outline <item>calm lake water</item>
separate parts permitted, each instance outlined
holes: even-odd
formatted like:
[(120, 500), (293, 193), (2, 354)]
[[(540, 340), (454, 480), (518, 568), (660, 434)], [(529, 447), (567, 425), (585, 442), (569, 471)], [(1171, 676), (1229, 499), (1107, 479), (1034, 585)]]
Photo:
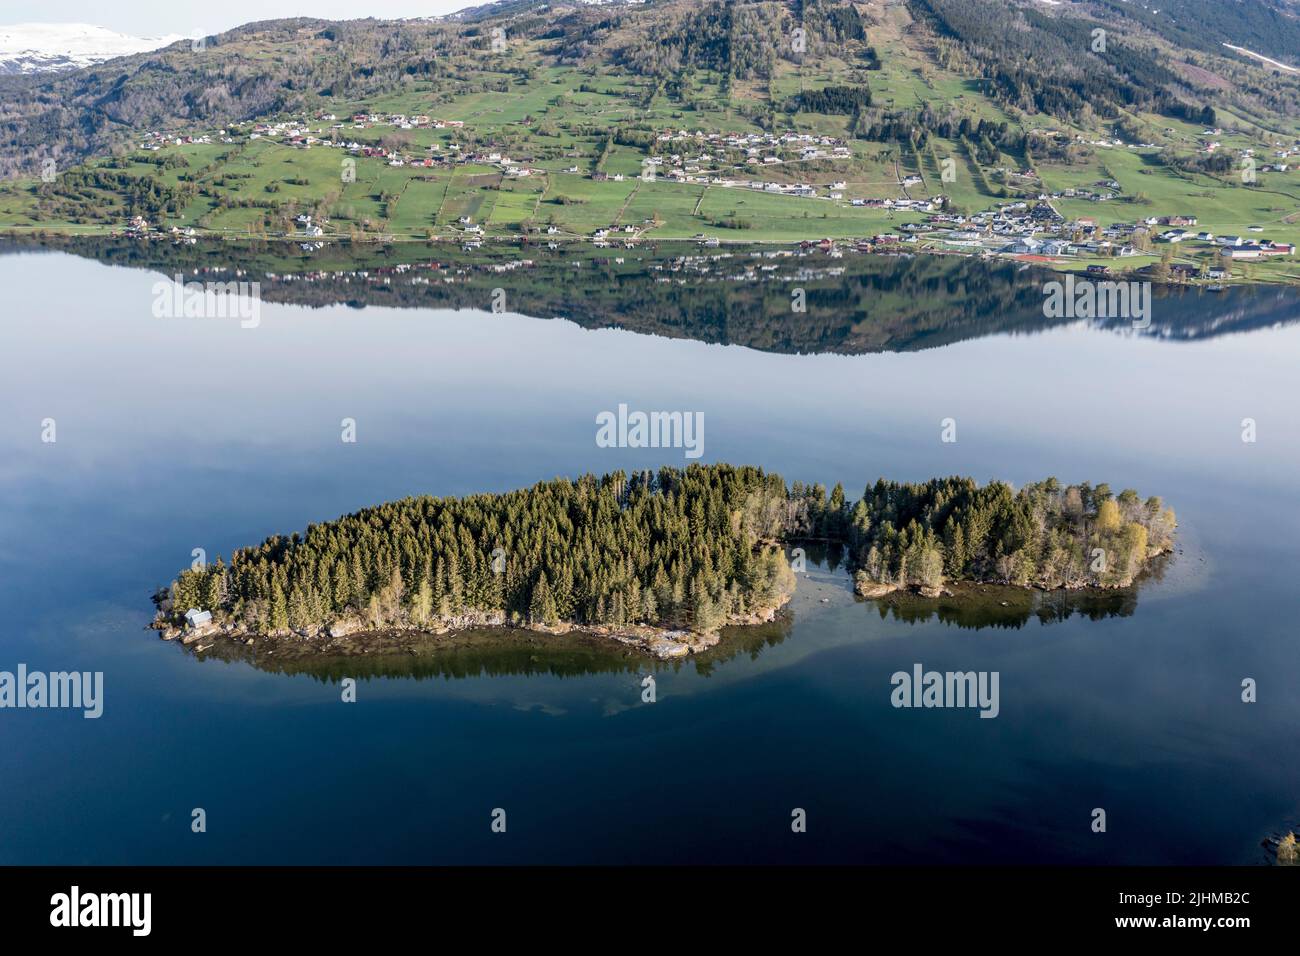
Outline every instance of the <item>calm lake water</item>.
[[(1300, 634), (1297, 370), (1300, 324), (1178, 342), (1070, 324), (1037, 334), (997, 334), (915, 353), (785, 355), (488, 312), (265, 305), (256, 330), (232, 320), (161, 320), (150, 314), (156, 275), (55, 253), (0, 256), (0, 620), (0, 669), (104, 671), (104, 716), (86, 721), (78, 711), (0, 709), (0, 863), (1004, 862), (1259, 863), (1261, 838), (1295, 821), (1300, 802)], [(752, 463), (802, 481), (843, 482), (853, 497), (879, 476), (911, 480), (955, 473), (1022, 483), (1051, 475), (1162, 495), (1178, 513), (1180, 553), (1121, 610), (975, 628), (932, 615), (906, 621), (852, 597), (845, 572), (815, 555), (788, 614), (778, 625), (732, 636), (710, 657), (666, 666), (579, 643), (505, 642), (416, 659), (355, 662), (287, 673), (193, 654), (148, 632), (149, 595), (204, 547), (209, 557), (391, 498), (505, 490), (557, 475), (685, 463), (681, 450), (597, 448), (594, 416), (618, 407), (704, 412), (704, 460)], [(890, 675), (918, 663), (935, 670), (999, 671), (1001, 714), (892, 708)], [(1241, 302), (1231, 295), (1156, 303), (1156, 311), (1193, 308), (1229, 324)], [(358, 702), (342, 704), (338, 677), (359, 676)], [(641, 677), (654, 672), (658, 701), (642, 704)], [(790, 832), (794, 807), (807, 810), (807, 833)], [(1258, 681), (1258, 702), (1241, 702), (1242, 679)], [(341, 419), (356, 419), (357, 442), (340, 441)], [(190, 832), (194, 807), (207, 811), (207, 833)], [(1107, 833), (1090, 832), (1095, 807), (1107, 810)], [(956, 419), (957, 442), (940, 441), (942, 419)], [(489, 830), (496, 807), (508, 813), (506, 834)], [(57, 442), (40, 441), (45, 418), (56, 420)], [(1258, 441), (1241, 441), (1246, 417), (1256, 420)]]

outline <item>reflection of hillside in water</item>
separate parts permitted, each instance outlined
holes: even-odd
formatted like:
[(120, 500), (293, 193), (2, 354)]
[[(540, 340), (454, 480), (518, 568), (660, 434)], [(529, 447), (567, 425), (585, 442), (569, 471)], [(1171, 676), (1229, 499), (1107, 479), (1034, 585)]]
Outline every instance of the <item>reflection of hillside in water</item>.
[[(1043, 284), (1055, 274), (1006, 260), (934, 255), (869, 255), (848, 251), (836, 259), (823, 252), (701, 250), (691, 244), (662, 244), (651, 249), (614, 251), (513, 247), (472, 253), (419, 243), (336, 245), (307, 255), (294, 243), (200, 244), (143, 243), (119, 239), (25, 241), (8, 249), (53, 248), (105, 262), (209, 281), (258, 280), (266, 301), (315, 307), (343, 304), (358, 307), (492, 309), (495, 291), (502, 290), (507, 310), (541, 318), (561, 317), (587, 328), (608, 328), (783, 353), (860, 353), (919, 350), (997, 334), (1040, 331), (1079, 320), (1043, 317)], [(1089, 320), (1094, 326), (1144, 338), (1175, 341), (1192, 340), (1295, 322), (1300, 315), (1300, 293), (1288, 286), (1239, 286), (1218, 293), (1176, 285), (1154, 287), (1151, 327), (1135, 330), (1128, 319)]]

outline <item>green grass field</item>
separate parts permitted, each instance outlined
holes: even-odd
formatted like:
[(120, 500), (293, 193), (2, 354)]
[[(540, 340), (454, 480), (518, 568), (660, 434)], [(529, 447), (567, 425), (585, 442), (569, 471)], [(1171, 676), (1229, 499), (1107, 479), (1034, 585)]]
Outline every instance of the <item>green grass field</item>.
[[(778, 242), (871, 236), (923, 217), (849, 205), (852, 199), (902, 197), (899, 175), (919, 175), (924, 181), (905, 190), (911, 198), (946, 196), (952, 209), (973, 214), (1003, 201), (1116, 180), (1122, 187), (1113, 201), (1059, 198), (1053, 204), (1066, 218), (1091, 217), (1103, 224), (1178, 213), (1198, 216), (1198, 229), (1244, 235), (1255, 225), (1273, 240), (1300, 243), (1300, 171), (1260, 173), (1252, 186), (1233, 176), (1185, 175), (1160, 162), (1160, 150), (1081, 145), (1067, 161), (1033, 160), (1042, 184), (1034, 182), (1029, 156), (1002, 153), (980, 165), (967, 142), (934, 134), (923, 143), (856, 140), (850, 115), (784, 111), (809, 89), (867, 82), (877, 111), (933, 106), (967, 118), (1074, 135), (1052, 118), (1001, 106), (982, 95), (983, 82), (944, 69), (903, 41), (910, 22), (901, 8), (891, 6), (871, 34), (882, 61), (875, 71), (826, 53), (799, 64), (779, 60), (772, 75), (724, 78), (705, 70), (691, 70), (670, 96), (655, 80), (613, 67), (550, 66), (526, 71), (527, 45), (495, 58), (467, 52), (446, 65), (475, 79), (459, 84), (410, 77), (394, 91), (363, 101), (342, 97), (329, 108), (339, 120), (294, 116), (316, 135), (373, 146), (397, 143), (410, 162), (401, 166), (322, 145), (295, 146), (273, 136), (251, 137), (252, 123), (231, 128), (232, 143), (171, 144), (150, 152), (133, 147), (84, 167), (119, 185), (18, 180), (0, 184), (0, 229), (94, 234), (121, 230), (141, 202), (132, 193), (151, 190), (175, 198), (152, 223), (230, 236), (301, 234), (294, 220), (304, 213), (323, 220), (327, 237), (382, 237), (397, 240), (459, 235), (468, 219), (490, 238), (515, 238), (525, 232), (574, 240), (614, 227), (613, 239), (684, 239), (702, 234), (730, 242)], [(691, 140), (659, 144), (658, 132), (760, 133), (769, 127), (841, 139), (850, 149), (849, 158), (803, 160), (794, 150), (777, 147), (784, 162), (768, 165)], [(702, 175), (815, 185), (820, 198), (808, 199), (742, 188), (670, 181), (660, 166), (655, 180), (640, 179), (650, 154), (679, 154)], [(1265, 162), (1282, 127), (1293, 140), (1300, 128), (1295, 119), (1226, 113), (1218, 140), (1223, 150), (1252, 150)], [(1187, 156), (1204, 146), (1201, 126), (1154, 114), (1132, 114), (1121, 119), (1161, 148)], [(418, 115), (466, 124), (459, 128), (353, 126), (355, 112)], [(423, 159), (490, 151), (531, 167), (533, 174), (515, 179), (494, 162), (423, 165)], [(1269, 262), (1251, 268), (1267, 276), (1300, 271), (1292, 264)], [(1097, 123), (1081, 139), (1112, 137), (1114, 123)], [(1176, 255), (1211, 254), (1210, 248), (1184, 243)], [(831, 183), (843, 183), (841, 200), (825, 199)]]

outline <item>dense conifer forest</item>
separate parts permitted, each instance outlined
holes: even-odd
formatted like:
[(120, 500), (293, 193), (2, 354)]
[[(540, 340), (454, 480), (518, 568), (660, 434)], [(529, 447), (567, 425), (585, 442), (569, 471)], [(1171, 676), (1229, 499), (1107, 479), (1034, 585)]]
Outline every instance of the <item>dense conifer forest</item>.
[(919, 483), (877, 482), (852, 503), (842, 488), (792, 483), (755, 467), (718, 464), (546, 481), (520, 491), (455, 498), (415, 497), (372, 507), (287, 537), (275, 536), (204, 567), (188, 569), (158, 595), (160, 622), (178, 623), (187, 608), (211, 609), (218, 621), (257, 634), (309, 633), (343, 620), (367, 628), (444, 628), (474, 624), (490, 614), (517, 625), (648, 625), (708, 632), (781, 606), (793, 591), (796, 579), (781, 545), (814, 538), (847, 544), (860, 585), (940, 590), (947, 581), (984, 581), (1045, 587), (1126, 586), (1139, 574), (1148, 558), (1170, 549), (1175, 517), (1158, 498), (1141, 499), (1130, 489), (1114, 495), (1106, 485), (1062, 485), (1053, 478), (1015, 491), (1005, 484), (950, 477)]

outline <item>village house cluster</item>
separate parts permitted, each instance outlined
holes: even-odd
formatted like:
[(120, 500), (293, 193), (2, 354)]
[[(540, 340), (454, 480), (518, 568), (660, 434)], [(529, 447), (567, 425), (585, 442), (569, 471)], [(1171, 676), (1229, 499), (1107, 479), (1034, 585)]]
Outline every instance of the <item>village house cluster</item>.
[[(1160, 243), (1176, 244), (1190, 240), (1216, 250), (1222, 259), (1253, 259), (1293, 255), (1294, 245), (1262, 238), (1253, 242), (1236, 235), (1216, 236), (1210, 232), (1189, 230), (1199, 222), (1196, 216), (1177, 214), (1145, 217), (1136, 221), (1100, 225), (1094, 217), (1065, 218), (1051, 203), (1061, 194), (1041, 194), (1033, 205), (1026, 201), (1004, 202), (994, 209), (969, 216), (941, 213), (927, 217), (925, 225), (905, 224), (901, 229), (937, 239), (948, 247), (1029, 257), (1057, 258), (1075, 256), (1130, 257), (1143, 252), (1158, 251)], [(1117, 189), (1118, 184), (1107, 181), (1097, 186)], [(1222, 274), (1223, 270), (1212, 266), (1209, 272)], [(1071, 190), (1076, 195), (1092, 190)]]
[[(800, 248), (840, 256), (845, 249), (870, 252), (921, 245), (930, 250), (1051, 259), (1076, 256), (1121, 258), (1159, 251), (1159, 245), (1199, 244), (1196, 251), (1214, 251), (1216, 260), (1251, 260), (1293, 255), (1295, 247), (1285, 242), (1198, 231), (1196, 216), (1173, 214), (1104, 225), (1087, 216), (1066, 217), (1057, 210), (1060, 200), (1106, 202), (1122, 197), (1122, 184), (1112, 179), (1037, 194), (1035, 199), (1000, 202), (987, 210), (965, 216), (950, 209), (946, 196), (910, 197), (906, 190), (924, 183), (919, 175), (903, 175), (898, 182), (901, 196), (890, 198), (845, 197), (850, 185), (841, 179), (828, 182), (791, 181), (799, 163), (852, 158), (851, 148), (840, 138), (803, 132), (715, 132), (679, 129), (658, 133), (655, 154), (643, 159), (641, 177), (685, 184), (753, 190), (765, 193), (842, 202), (906, 217), (897, 230), (846, 242), (807, 240)], [(546, 172), (490, 146), (469, 149), (454, 142), (418, 147), (352, 139), (346, 131), (386, 127), (399, 130), (463, 128), (463, 121), (394, 113), (359, 112), (345, 118), (321, 111), (312, 120), (298, 119), (249, 123), (203, 136), (148, 134), (140, 146), (151, 151), (174, 145), (268, 139), (296, 148), (336, 148), (354, 156), (380, 160), (391, 166), (485, 165), (497, 167), (505, 177), (522, 178)], [(602, 248), (618, 242), (631, 249), (653, 223), (647, 219), (638, 225), (615, 223), (582, 236)], [(304, 250), (320, 248), (328, 224), (305, 213), (296, 217)], [(480, 248), (486, 235), (482, 225), (462, 216), (453, 232), (467, 251)], [(574, 164), (563, 171), (601, 181), (621, 181), (635, 176), (596, 170), (586, 173)], [(1275, 160), (1263, 169), (1285, 171), (1293, 149), (1277, 143)], [(138, 217), (126, 228), (127, 235), (150, 235), (149, 224)], [(710, 249), (722, 245), (718, 237), (698, 234), (695, 241)], [(548, 238), (575, 238), (553, 223), (545, 228)], [(1109, 147), (1154, 146), (1109, 140), (1088, 144)], [(173, 232), (173, 241), (193, 242), (193, 231)], [(763, 169), (780, 170), (780, 181), (760, 175)], [(1226, 268), (1215, 264), (1206, 274), (1215, 279)], [(1218, 140), (1208, 139), (1207, 149), (1218, 149)], [(1205, 130), (1210, 138), (1222, 131)]]
[[(808, 183), (784, 183), (735, 175), (749, 169), (783, 166), (823, 159), (842, 160), (851, 158), (852, 153), (845, 141), (835, 137), (790, 131), (782, 133), (728, 133), (678, 130), (660, 133), (656, 139), (663, 153), (644, 160), (648, 171), (677, 182), (736, 188), (747, 188), (808, 198), (818, 197), (817, 187)], [(826, 198), (841, 199), (846, 183), (831, 183)]]

